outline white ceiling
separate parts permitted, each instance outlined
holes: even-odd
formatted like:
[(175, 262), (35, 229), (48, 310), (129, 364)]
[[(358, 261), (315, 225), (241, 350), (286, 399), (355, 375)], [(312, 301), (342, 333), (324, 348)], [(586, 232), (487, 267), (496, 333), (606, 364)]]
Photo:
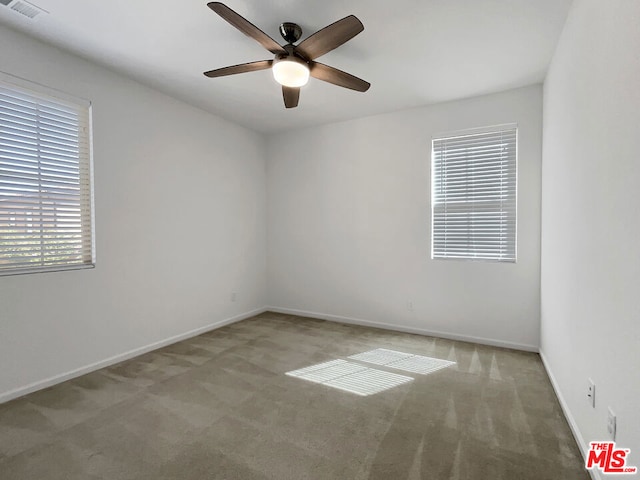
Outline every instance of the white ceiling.
[(303, 38), (344, 16), (354, 14), (365, 24), (364, 32), (319, 60), (369, 81), (372, 85), (367, 93), (358, 93), (313, 79), (302, 89), (299, 107), (285, 111), (280, 89), (269, 70), (213, 79), (201, 75), (206, 70), (252, 61), (272, 58), (271, 54), (228, 24), (206, 6), (206, 0), (32, 0), (50, 13), (31, 20), (0, 5), (0, 22), (107, 66), (187, 102), (261, 132), (275, 132), (478, 95), (542, 82), (572, 0), (267, 0), (226, 0), (226, 4), (281, 43), (278, 27), (283, 21), (294, 21), (303, 28)]

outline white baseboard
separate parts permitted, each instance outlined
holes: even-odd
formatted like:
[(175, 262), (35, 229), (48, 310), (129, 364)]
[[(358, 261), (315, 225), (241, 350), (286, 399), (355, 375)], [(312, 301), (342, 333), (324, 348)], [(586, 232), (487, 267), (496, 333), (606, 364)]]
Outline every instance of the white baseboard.
[[(563, 412), (582, 455), (584, 461), (586, 460), (587, 452), (587, 445), (573, 416), (560, 390), (559, 386), (553, 373), (550, 368), (544, 352), (540, 350), (539, 354), (545, 369), (559, 402)], [(592, 480), (603, 480), (600, 474), (596, 469), (588, 471), (590, 473)]]
[(259, 308), (254, 310), (221, 320), (205, 326), (177, 335), (108, 358), (82, 367), (38, 381), (29, 384), (6, 392), (0, 393), (0, 404), (25, 395), (63, 382), (94, 371), (98, 370), (143, 354), (199, 335), (265, 312), (267, 308)]
[(482, 337), (469, 336), (446, 332), (436, 331), (401, 325), (384, 323), (380, 322), (348, 317), (294, 309), (271, 306), (267, 306), (265, 310), (277, 313), (289, 314), (341, 323), (352, 324), (402, 332), (442, 338), (453, 340), (475, 343), (518, 350), (533, 352), (537, 353), (539, 349), (537, 346), (499, 340)]

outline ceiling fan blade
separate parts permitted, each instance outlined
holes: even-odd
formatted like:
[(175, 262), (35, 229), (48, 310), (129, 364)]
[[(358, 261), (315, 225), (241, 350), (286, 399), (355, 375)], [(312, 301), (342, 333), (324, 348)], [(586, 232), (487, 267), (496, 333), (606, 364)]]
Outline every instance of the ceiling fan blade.
[(295, 47), (297, 51), (310, 60), (317, 58), (338, 47), (357, 35), (364, 30), (364, 26), (356, 16), (350, 15), (318, 31), (307, 38)]
[(229, 23), (246, 35), (256, 40), (265, 48), (269, 51), (275, 54), (279, 54), (286, 53), (284, 49), (274, 40), (264, 32), (237, 13), (225, 5), (219, 2), (211, 2), (206, 5), (211, 9)]
[(361, 92), (365, 92), (370, 88), (370, 83), (338, 69), (316, 62), (310, 62), (310, 75), (315, 78), (329, 83)]
[(273, 60), (264, 60), (260, 61), (252, 62), (231, 66), (221, 68), (205, 72), (204, 75), (211, 78), (232, 75), (241, 73), (257, 71), (267, 69), (272, 66)]
[(297, 107), (299, 100), (300, 92), (300, 88), (296, 87), (289, 87), (283, 86), (282, 89), (284, 102), (286, 108), (293, 108)]

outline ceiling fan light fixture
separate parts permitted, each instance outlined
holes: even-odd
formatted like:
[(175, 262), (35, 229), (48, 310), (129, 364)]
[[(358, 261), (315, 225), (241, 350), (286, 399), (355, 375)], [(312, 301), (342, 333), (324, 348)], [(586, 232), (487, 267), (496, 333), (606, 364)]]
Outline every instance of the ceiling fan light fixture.
[(287, 87), (301, 87), (307, 84), (310, 74), (309, 68), (306, 62), (293, 56), (289, 56), (284, 58), (275, 60), (272, 67), (273, 75), (276, 81), (280, 84)]
[(293, 22), (283, 22), (279, 31), (287, 45), (281, 45), (245, 18), (221, 2), (213, 1), (206, 5), (236, 29), (257, 42), (274, 56), (273, 60), (255, 61), (216, 69), (204, 72), (205, 77), (212, 78), (271, 69), (275, 80), (280, 84), (285, 107), (288, 109), (298, 107), (301, 87), (307, 84), (310, 77), (342, 87), (361, 92), (367, 91), (370, 86), (368, 82), (335, 68), (315, 61), (319, 57), (339, 47), (363, 31), (364, 27), (361, 21), (353, 15), (349, 15), (317, 31), (298, 44), (294, 44), (302, 37), (302, 28)]

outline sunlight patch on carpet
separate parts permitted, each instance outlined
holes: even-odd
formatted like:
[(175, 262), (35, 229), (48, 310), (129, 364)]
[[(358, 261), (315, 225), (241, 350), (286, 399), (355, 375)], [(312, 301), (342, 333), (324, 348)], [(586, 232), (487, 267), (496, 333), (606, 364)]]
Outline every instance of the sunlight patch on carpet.
[(384, 349), (377, 349), (351, 356), (347, 358), (364, 362), (413, 373), (426, 375), (455, 364), (456, 362), (390, 350)]
[(286, 375), (335, 388), (362, 396), (372, 395), (412, 381), (414, 378), (370, 368), (343, 360), (333, 360), (301, 369), (287, 372)]

